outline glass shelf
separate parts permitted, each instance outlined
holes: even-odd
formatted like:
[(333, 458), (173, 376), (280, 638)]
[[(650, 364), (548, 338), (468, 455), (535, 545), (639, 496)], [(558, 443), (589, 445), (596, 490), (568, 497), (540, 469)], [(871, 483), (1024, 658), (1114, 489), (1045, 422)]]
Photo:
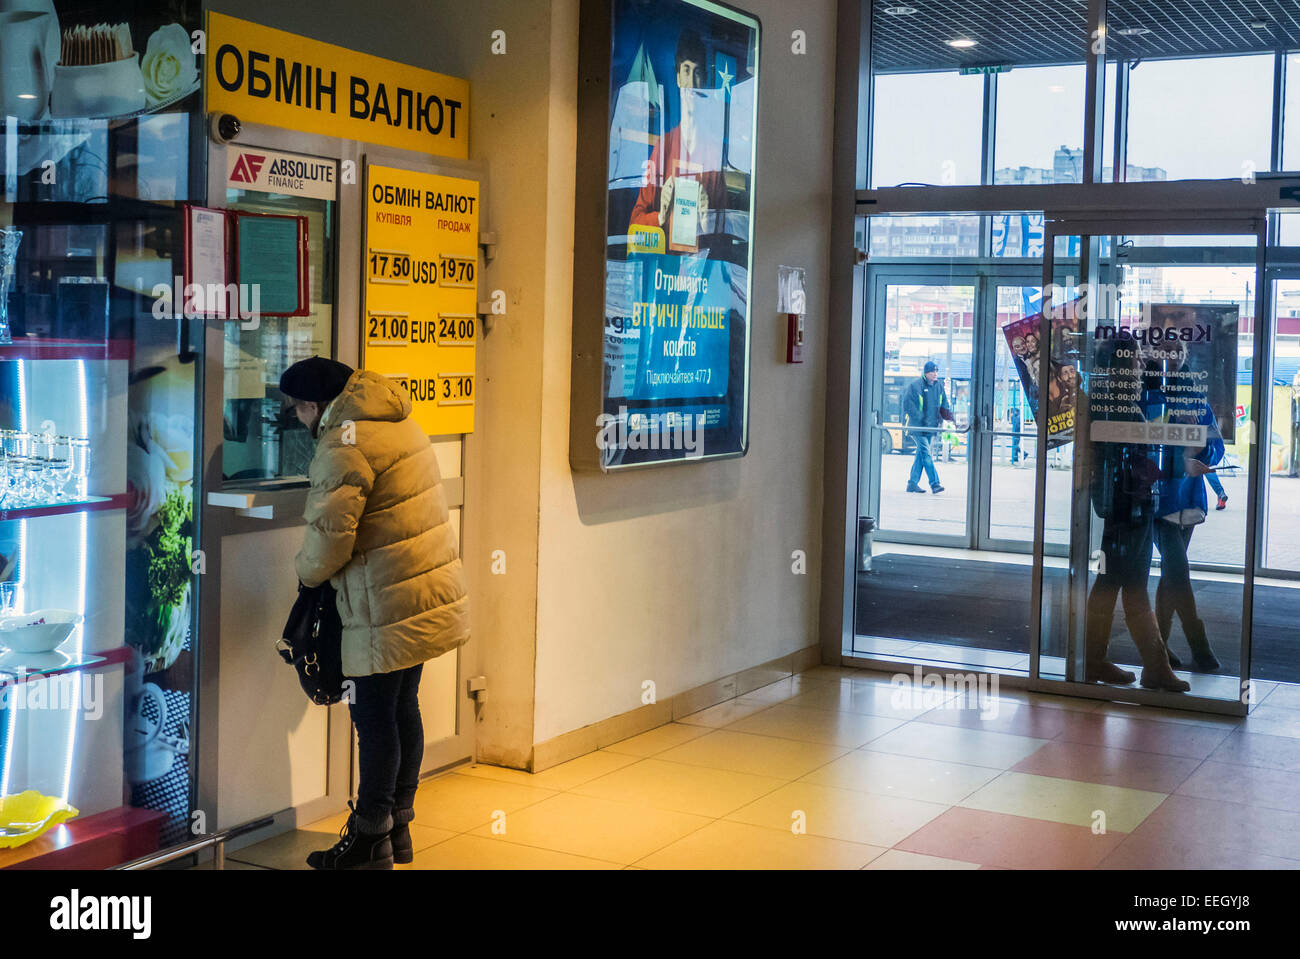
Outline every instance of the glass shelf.
[(41, 676), (74, 671), (103, 664), (110, 658), (102, 655), (84, 653), (79, 655), (58, 650), (44, 653), (24, 653), (8, 650), (0, 641), (0, 688), (19, 683)]
[(106, 360), (127, 359), (131, 357), (131, 341), (119, 339), (79, 340), (27, 337), (16, 337), (11, 344), (0, 345), (0, 360), (66, 360), (70, 359), (91, 360)]
[(38, 517), (123, 508), (127, 506), (128, 498), (126, 492), (109, 497), (91, 496), (74, 500), (68, 500), (47, 504), (40, 504), (18, 507), (6, 508), (0, 505), (0, 521)]

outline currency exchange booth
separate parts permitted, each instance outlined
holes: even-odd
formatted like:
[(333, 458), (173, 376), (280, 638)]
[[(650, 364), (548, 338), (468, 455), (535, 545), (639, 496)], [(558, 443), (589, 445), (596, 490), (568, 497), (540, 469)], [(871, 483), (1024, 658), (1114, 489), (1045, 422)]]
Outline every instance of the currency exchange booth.
[[(277, 389), (284, 368), (314, 354), (399, 378), (411, 393), (415, 415), (435, 445), (454, 528), (462, 529), (465, 447), (473, 430), (480, 246), (486, 184), (468, 157), (469, 83), (211, 12), (208, 16), (205, 88), (208, 123), (207, 202), (186, 211), (190, 280), (198, 287), (231, 291), (221, 302), (204, 301), (203, 523), (207, 570), (199, 630), (220, 640), (205, 644), (200, 702), (210, 732), (199, 753), (199, 808), (216, 811), (216, 830), (277, 813), (276, 831), (339, 811), (355, 786), (354, 744), (346, 706), (309, 706), (291, 669), (279, 666), (272, 648), (295, 592), (294, 557), (301, 544), (311, 442)], [(421, 687), (426, 773), (473, 757), (473, 702), (466, 690), (473, 644), (426, 664)]]

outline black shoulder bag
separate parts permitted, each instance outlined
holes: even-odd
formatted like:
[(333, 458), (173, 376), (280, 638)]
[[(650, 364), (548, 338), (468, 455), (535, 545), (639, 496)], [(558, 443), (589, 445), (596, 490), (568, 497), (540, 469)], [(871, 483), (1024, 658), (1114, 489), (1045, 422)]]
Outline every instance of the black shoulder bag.
[(282, 659), (296, 668), (300, 684), (310, 700), (317, 705), (330, 705), (340, 702), (344, 696), (341, 657), (342, 626), (336, 603), (336, 591), (328, 581), (314, 588), (299, 584), (299, 592), (283, 632), (283, 639), (277, 642), (276, 648)]

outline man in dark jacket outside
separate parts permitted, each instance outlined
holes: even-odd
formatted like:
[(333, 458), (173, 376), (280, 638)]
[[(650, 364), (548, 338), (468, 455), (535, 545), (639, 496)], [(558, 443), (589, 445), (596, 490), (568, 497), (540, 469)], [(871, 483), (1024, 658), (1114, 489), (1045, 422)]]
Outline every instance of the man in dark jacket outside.
[(910, 385), (904, 397), (903, 410), (906, 424), (912, 428), (909, 433), (915, 445), (915, 456), (907, 487), (907, 492), (924, 493), (918, 482), (924, 469), (933, 494), (943, 492), (931, 453), (931, 441), (938, 436), (936, 429), (943, 420), (954, 420), (943, 387), (939, 380), (937, 363), (928, 360), (924, 365), (923, 375)]

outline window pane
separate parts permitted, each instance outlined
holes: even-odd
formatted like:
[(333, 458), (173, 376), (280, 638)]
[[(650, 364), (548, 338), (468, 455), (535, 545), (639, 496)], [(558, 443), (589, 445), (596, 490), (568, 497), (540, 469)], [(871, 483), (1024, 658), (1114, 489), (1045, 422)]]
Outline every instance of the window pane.
[(1146, 174), (1131, 179), (1229, 178), (1269, 169), (1273, 62), (1271, 54), (1139, 62), (1131, 71), (1127, 159), (1130, 167), (1147, 168)]
[(1018, 69), (997, 76), (997, 98), (994, 183), (1001, 184), (1076, 183), (1082, 181), (1085, 67), (1071, 66)]
[(942, 216), (882, 216), (869, 218), (871, 259), (894, 258), (942, 258), (964, 256), (977, 256), (979, 252), (980, 226), (979, 217), (970, 215), (946, 215)]
[(979, 184), (982, 134), (983, 78), (950, 72), (879, 75), (874, 78), (874, 103), (872, 188), (911, 183), (941, 184)]

